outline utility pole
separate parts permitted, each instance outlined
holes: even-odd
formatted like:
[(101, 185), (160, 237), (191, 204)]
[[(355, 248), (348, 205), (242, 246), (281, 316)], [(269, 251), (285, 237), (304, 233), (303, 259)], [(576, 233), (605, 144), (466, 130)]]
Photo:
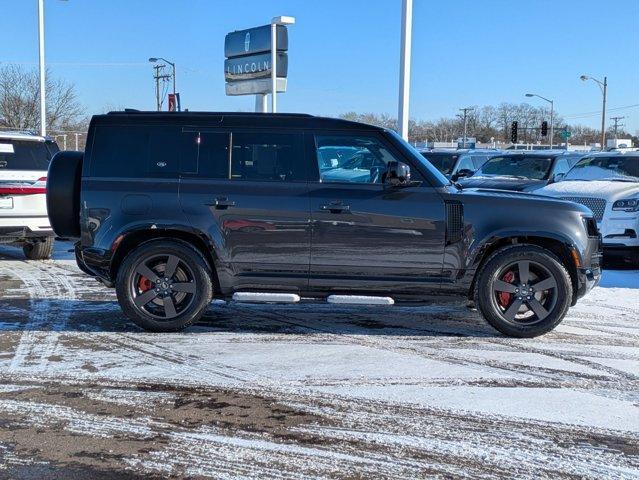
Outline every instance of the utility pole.
[(154, 77), (155, 81), (156, 97), (156, 103), (157, 111), (161, 111), (162, 102), (160, 96), (160, 81), (164, 80), (165, 81), (172, 77), (170, 75), (162, 73), (165, 65), (161, 64), (162, 65), (154, 65), (153, 67), (155, 71)]
[(618, 128), (620, 127), (624, 127), (625, 125), (624, 124), (620, 124), (619, 121), (625, 119), (625, 117), (612, 117), (610, 118), (614, 123), (613, 128), (615, 141), (617, 138), (618, 140)]
[(465, 149), (467, 145), (467, 113), (474, 110), (474, 107), (465, 107), (467, 108), (462, 108), (459, 110), (463, 112), (464, 131), (463, 136), (463, 148)]

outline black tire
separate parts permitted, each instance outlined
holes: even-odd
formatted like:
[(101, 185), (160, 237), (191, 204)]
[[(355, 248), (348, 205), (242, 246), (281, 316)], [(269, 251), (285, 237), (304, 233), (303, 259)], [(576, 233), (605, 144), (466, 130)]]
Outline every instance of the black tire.
[(55, 154), (50, 163), (47, 176), (47, 190), (46, 199), (48, 216), (52, 227), (57, 236), (64, 238), (80, 237), (80, 201), (81, 179), (83, 152), (62, 151)]
[(562, 321), (572, 302), (573, 291), (570, 275), (557, 257), (551, 252), (538, 246), (522, 244), (506, 247), (497, 251), (490, 256), (479, 273), (477, 281), (475, 302), (486, 320), (496, 329), (507, 336), (522, 338), (536, 337), (552, 330)]
[(52, 255), (54, 246), (54, 237), (46, 237), (41, 239), (36, 239), (24, 243), (23, 248), (24, 255), (31, 260), (41, 260), (50, 259)]
[[(185, 242), (170, 240), (154, 240), (140, 245), (126, 256), (117, 274), (116, 291), (119, 303), (126, 316), (143, 329), (155, 332), (172, 332), (182, 330), (194, 323), (203, 315), (212, 298), (212, 282), (210, 268), (200, 252)], [(163, 277), (167, 269), (172, 270)]]

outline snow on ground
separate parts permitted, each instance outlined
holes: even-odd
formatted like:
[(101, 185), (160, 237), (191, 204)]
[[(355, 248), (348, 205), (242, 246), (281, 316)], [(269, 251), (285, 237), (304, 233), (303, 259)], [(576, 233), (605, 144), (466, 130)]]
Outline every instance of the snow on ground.
[(602, 284), (570, 311), (563, 323), (552, 333), (530, 340), (508, 339), (494, 332), (477, 314), (460, 306), (378, 307), (335, 305), (262, 305), (213, 303), (203, 322), (180, 334), (152, 334), (140, 331), (123, 317), (112, 292), (77, 270), (68, 244), (58, 243), (54, 261), (26, 262), (17, 250), (0, 246), (0, 471), (17, 478), (71, 478), (79, 472), (103, 479), (106, 473), (136, 478), (150, 475), (221, 478), (416, 478), (429, 476), (479, 478), (639, 478), (639, 270), (606, 270)]

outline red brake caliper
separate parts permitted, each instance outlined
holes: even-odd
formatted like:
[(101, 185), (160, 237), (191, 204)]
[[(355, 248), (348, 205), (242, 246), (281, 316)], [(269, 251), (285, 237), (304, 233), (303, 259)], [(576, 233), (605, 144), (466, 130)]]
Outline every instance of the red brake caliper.
[[(498, 296), (500, 305), (507, 308), (510, 304), (512, 299), (513, 294), (506, 292), (499, 292)], [(513, 271), (508, 271), (502, 276), (501, 280), (507, 283), (511, 283), (514, 279), (515, 276)]]
[(139, 280), (138, 285), (139, 289), (143, 292), (145, 292), (153, 288), (153, 284), (150, 280), (143, 276), (141, 276)]

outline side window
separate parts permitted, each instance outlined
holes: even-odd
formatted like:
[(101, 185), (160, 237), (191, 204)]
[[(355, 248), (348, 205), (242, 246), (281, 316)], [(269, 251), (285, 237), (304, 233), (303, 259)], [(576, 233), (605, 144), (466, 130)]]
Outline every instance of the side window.
[(232, 138), (231, 171), (231, 178), (235, 180), (292, 182), (293, 181), (306, 181), (306, 165), (304, 157), (303, 140), (303, 135), (295, 133), (290, 134), (234, 132)]
[(332, 182), (367, 183), (382, 183), (389, 161), (397, 160), (382, 142), (373, 136), (359, 135), (316, 135), (317, 160), (321, 182), (328, 183)]
[(183, 147), (180, 142), (180, 130), (176, 127), (149, 127), (149, 134), (147, 162), (146, 170), (152, 176), (174, 175), (178, 172), (180, 155), (184, 152)]
[(125, 125), (127, 126), (97, 126), (92, 149), (91, 166), (91, 175), (105, 177), (142, 177), (146, 175), (149, 143), (149, 127)]
[(197, 145), (197, 152), (198, 176), (202, 177), (218, 179), (229, 179), (229, 153), (230, 135), (227, 133), (220, 133), (200, 132), (195, 135), (195, 141)]
[(554, 172), (555, 176), (557, 174), (565, 173), (570, 169), (570, 165), (566, 159), (558, 159), (557, 162), (555, 166)]
[(460, 159), (458, 165), (456, 169), (456, 171), (464, 170), (468, 170), (472, 171), (476, 170), (474, 164), (470, 155), (463, 155)]

